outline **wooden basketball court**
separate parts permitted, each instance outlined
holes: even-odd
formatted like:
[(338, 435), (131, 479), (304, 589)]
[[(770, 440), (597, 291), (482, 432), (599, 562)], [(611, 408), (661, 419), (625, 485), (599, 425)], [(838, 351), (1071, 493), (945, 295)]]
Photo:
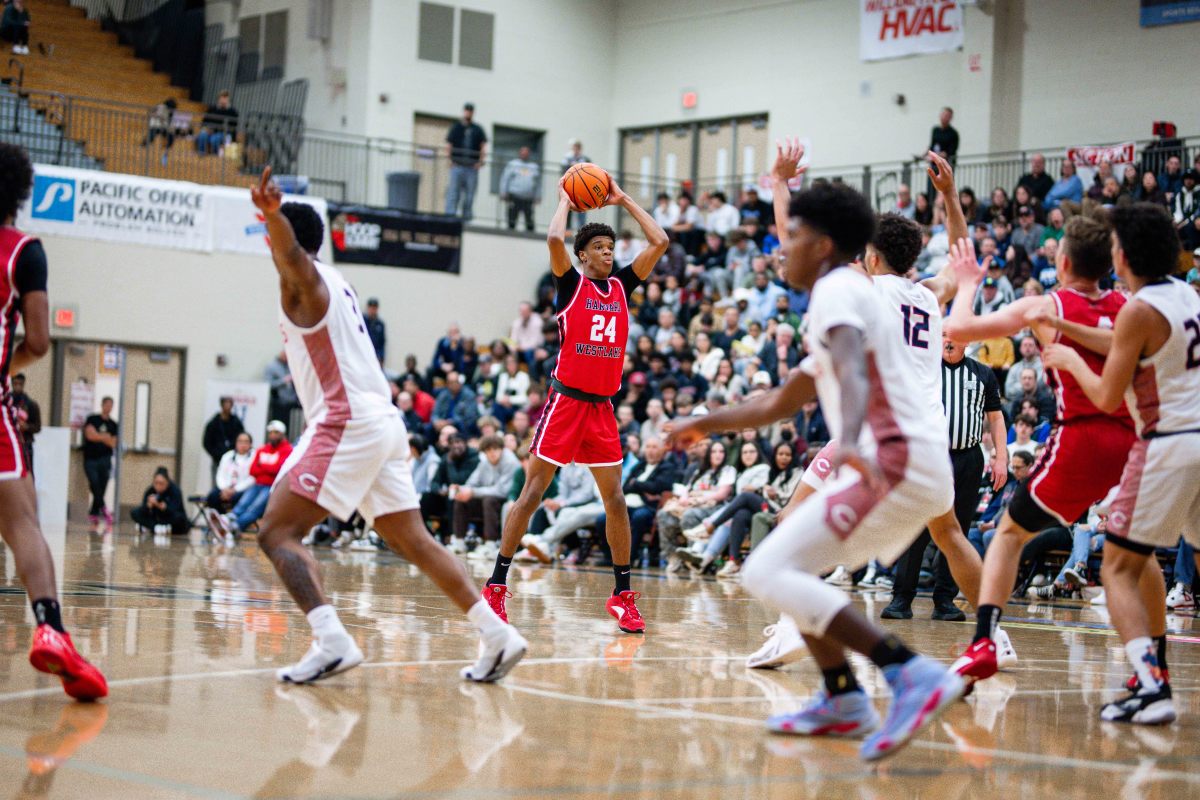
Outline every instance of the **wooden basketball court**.
[[(107, 672), (112, 694), (103, 704), (77, 705), (25, 662), (32, 620), (6, 551), (0, 553), (0, 796), (76, 798), (402, 797), (407, 798), (840, 798), (1181, 798), (1200, 791), (1200, 631), (1192, 616), (1172, 616), (1170, 663), (1181, 722), (1154, 730), (1099, 723), (1097, 711), (1129, 674), (1122, 649), (1100, 609), (1069, 603), (1007, 606), (1008, 627), (1021, 660), (1018, 668), (983, 684), (901, 754), (874, 768), (857, 759), (857, 742), (779, 738), (762, 731), (765, 715), (796, 708), (820, 683), (810, 659), (779, 673), (747, 671), (743, 657), (758, 646), (771, 615), (736, 584), (641, 573), (634, 578), (650, 630), (644, 638), (620, 634), (602, 607), (612, 583), (608, 571), (513, 567), (511, 618), (532, 643), (528, 659), (500, 686), (466, 685), (457, 676), (476, 648), (470, 626), (415, 569), (389, 554), (318, 551), (335, 604), (367, 655), (368, 664), (315, 687), (281, 687), (272, 671), (302, 656), (309, 644), (308, 628), (253, 541), (229, 549), (179, 537), (166, 543), (127, 534), (104, 538), (78, 530), (67, 535), (62, 578), (66, 621), (80, 650)], [(969, 640), (973, 623), (931, 623), (929, 601), (918, 599), (914, 621), (885, 624), (927, 653), (949, 662)], [(860, 661), (858, 675), (883, 704), (887, 692), (876, 669)], [(873, 617), (887, 602), (886, 595), (854, 595)], [(471, 565), (480, 581), (491, 564)]]

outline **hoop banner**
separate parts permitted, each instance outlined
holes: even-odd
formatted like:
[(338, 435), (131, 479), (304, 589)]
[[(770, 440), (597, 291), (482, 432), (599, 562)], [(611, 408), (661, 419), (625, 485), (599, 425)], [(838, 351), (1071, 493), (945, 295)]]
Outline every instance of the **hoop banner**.
[(860, 60), (873, 61), (922, 54), (941, 53), (961, 49), (963, 45), (962, 7), (958, 0), (860, 0)]
[(334, 261), (338, 263), (366, 264), (455, 273), (459, 274), (462, 234), (462, 219), (432, 214), (417, 214), (356, 205), (344, 205), (330, 202), (328, 206)]

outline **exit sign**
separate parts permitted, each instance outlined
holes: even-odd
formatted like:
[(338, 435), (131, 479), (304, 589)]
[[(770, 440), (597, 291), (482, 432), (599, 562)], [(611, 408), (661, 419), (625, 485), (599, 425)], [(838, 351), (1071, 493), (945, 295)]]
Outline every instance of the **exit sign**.
[(76, 324), (76, 309), (69, 307), (59, 307), (54, 309), (53, 316), (53, 323), (56, 328), (73, 329)]

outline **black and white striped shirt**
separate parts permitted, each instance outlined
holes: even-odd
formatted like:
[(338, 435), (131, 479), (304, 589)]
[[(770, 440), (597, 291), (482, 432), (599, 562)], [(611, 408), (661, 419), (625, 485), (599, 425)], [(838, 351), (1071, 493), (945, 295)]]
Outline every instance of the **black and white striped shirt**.
[(971, 358), (964, 358), (955, 365), (942, 361), (942, 399), (949, 425), (950, 449), (957, 450), (978, 447), (986, 429), (986, 412), (1002, 410), (1002, 404), (998, 381), (990, 368)]

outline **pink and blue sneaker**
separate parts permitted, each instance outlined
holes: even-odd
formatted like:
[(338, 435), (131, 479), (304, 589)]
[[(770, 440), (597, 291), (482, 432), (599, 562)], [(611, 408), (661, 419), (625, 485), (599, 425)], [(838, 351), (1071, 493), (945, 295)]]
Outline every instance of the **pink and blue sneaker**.
[(903, 665), (891, 665), (882, 669), (893, 694), (893, 700), (882, 727), (864, 742), (860, 750), (861, 757), (867, 760), (876, 760), (893, 754), (901, 749), (922, 729), (931, 723), (947, 708), (963, 696), (965, 685), (961, 677), (933, 660), (922, 656), (916, 656)]
[(879, 725), (880, 719), (869, 697), (862, 690), (830, 696), (824, 688), (815, 695), (807, 706), (796, 712), (774, 716), (768, 719), (767, 728), (774, 733), (810, 736), (860, 737), (874, 731)]

